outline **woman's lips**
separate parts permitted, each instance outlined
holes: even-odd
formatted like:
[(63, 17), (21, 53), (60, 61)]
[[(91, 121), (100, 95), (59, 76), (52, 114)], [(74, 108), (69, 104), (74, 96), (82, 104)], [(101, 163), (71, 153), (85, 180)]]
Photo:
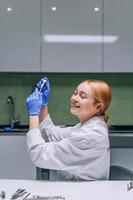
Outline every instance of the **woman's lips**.
[(80, 106), (75, 104), (71, 104), (71, 107), (74, 108), (80, 108)]

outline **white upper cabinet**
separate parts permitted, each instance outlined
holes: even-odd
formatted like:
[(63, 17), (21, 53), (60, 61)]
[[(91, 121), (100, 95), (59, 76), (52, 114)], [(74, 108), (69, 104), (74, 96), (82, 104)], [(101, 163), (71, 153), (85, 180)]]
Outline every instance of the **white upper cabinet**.
[(105, 42), (104, 45), (104, 55), (104, 60), (103, 64), (105, 73), (106, 72), (133, 72), (133, 0), (105, 0), (104, 3), (104, 36), (110, 36), (110, 38), (112, 42)]
[(0, 71), (3, 72), (133, 72), (133, 28), (132, 24), (133, 16), (133, 0), (0, 0)]
[(55, 1), (47, 0), (42, 0), (41, 12), (42, 14), (41, 27), (42, 25), (41, 32), (42, 39), (41, 46), (41, 71), (44, 72), (101, 72), (102, 70), (102, 34), (102, 0), (53, 0)]
[(12, 71), (21, 72), (32, 72), (39, 71), (40, 69), (40, 0), (0, 0), (0, 71), (8, 71), (8, 72)]

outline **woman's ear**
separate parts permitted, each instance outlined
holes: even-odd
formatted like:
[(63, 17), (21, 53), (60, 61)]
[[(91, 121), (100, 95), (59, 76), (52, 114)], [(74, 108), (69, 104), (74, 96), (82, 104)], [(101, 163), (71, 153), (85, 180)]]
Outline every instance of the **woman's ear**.
[(104, 106), (103, 103), (97, 103), (96, 106), (97, 111), (100, 113), (104, 112), (103, 111)]

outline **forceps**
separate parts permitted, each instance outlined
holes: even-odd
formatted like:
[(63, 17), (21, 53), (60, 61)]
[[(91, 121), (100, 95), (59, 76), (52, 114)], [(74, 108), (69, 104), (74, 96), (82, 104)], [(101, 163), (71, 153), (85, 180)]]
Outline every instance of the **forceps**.
[(128, 191), (132, 189), (133, 189), (133, 181), (130, 181), (129, 185), (128, 183), (127, 186), (127, 191)]
[(24, 195), (28, 193), (28, 195), (26, 195), (26, 197), (30, 195), (31, 194), (25, 191), (27, 190), (19, 188), (16, 192), (12, 195), (11, 200), (16, 199), (23, 196)]
[(1, 191), (0, 195), (1, 199), (1, 200), (5, 200), (6, 194), (5, 196), (5, 191)]
[(35, 195), (37, 196), (33, 196), (33, 198), (27, 198), (27, 200), (65, 200), (65, 197), (61, 196), (43, 196)]

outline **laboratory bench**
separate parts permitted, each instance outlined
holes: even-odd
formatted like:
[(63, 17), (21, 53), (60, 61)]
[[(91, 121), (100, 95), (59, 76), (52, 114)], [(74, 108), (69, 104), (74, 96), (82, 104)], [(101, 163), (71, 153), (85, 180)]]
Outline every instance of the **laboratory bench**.
[[(63, 200), (113, 200), (132, 200), (133, 198), (133, 190), (131, 186), (132, 186), (130, 181), (101, 181), (79, 182), (71, 181), (73, 182), (65, 181), (67, 182), (57, 181), (45, 181), (23, 180), (15, 180), (1, 179), (0, 182), (0, 190), (4, 191), (6, 196), (5, 200), (10, 200), (12, 196), (18, 188), (25, 189), (28, 195), (27, 200), (33, 198), (34, 200), (33, 196), (38, 197), (36, 196), (42, 197), (41, 200), (45, 199), (46, 200)], [(23, 198), (18, 198), (21, 199), (25, 199)]]
[[(0, 179), (5, 179), (3, 178), (12, 179), (22, 179), (37, 180), (35, 179), (42, 180), (53, 180), (57, 179), (56, 172), (49, 170), (45, 169), (37, 168), (33, 165), (29, 157), (27, 150), (25, 135), (28, 130), (28, 126), (24, 125), (18, 125), (20, 126), (16, 127), (11, 131), (7, 130), (5, 131), (3, 130), (4, 126), (0, 126), (0, 156), (1, 160), (0, 171)], [(117, 165), (125, 167), (131, 169), (133, 172), (133, 162), (131, 158), (132, 158), (133, 152), (133, 126), (111, 126), (109, 136), (110, 140), (111, 152), (111, 165)]]

